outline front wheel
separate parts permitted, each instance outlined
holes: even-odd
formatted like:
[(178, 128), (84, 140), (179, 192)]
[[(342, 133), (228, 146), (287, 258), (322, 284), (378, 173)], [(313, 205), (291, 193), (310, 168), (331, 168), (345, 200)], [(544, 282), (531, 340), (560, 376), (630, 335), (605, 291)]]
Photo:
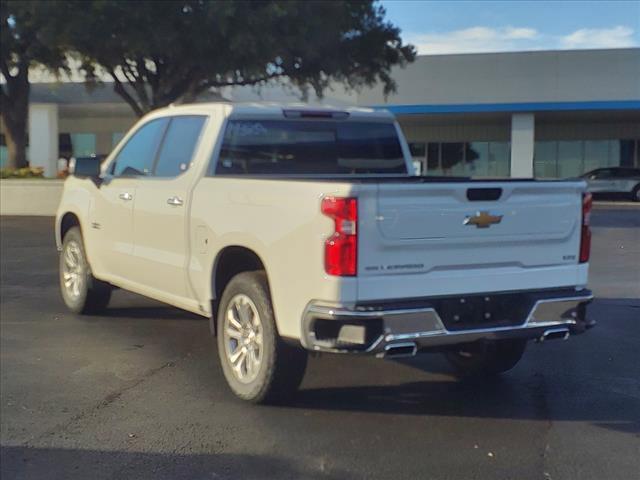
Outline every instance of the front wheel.
[(241, 273), (233, 277), (225, 289), (220, 302), (217, 319), (218, 345), (218, 353), (226, 380), (234, 394), (244, 400), (256, 403), (263, 403), (285, 398), (297, 389), (303, 378), (307, 362), (307, 352), (300, 347), (294, 347), (283, 342), (277, 331), (265, 271), (254, 271)]
[(460, 375), (465, 376), (488, 375), (496, 375), (507, 371), (511, 369), (519, 362), (523, 355), (526, 347), (526, 340), (495, 340), (497, 341), (477, 342), (458, 346), (454, 349), (445, 353), (446, 358), (453, 366)]
[(106, 307), (110, 299), (112, 289), (110, 285), (93, 277), (85, 253), (81, 231), (78, 227), (73, 227), (64, 235), (62, 250), (59, 260), (59, 278), (62, 297), (67, 307), (74, 313), (87, 314), (98, 313)]
[(631, 200), (636, 202), (640, 202), (640, 184), (639, 184), (632, 190), (631, 195)]

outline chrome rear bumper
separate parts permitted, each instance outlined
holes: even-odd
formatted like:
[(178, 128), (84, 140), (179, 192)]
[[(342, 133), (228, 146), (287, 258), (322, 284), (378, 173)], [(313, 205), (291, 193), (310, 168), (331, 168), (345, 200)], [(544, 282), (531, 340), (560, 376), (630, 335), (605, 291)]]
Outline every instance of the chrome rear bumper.
[[(507, 326), (482, 326), (466, 329), (448, 329), (435, 307), (428, 305), (429, 299), (425, 300), (426, 306), (402, 308), (379, 306), (339, 306), (313, 302), (308, 305), (303, 318), (303, 346), (309, 350), (329, 352), (371, 354), (382, 356), (391, 351), (402, 351), (414, 355), (418, 350), (432, 349), (481, 340), (492, 340), (510, 338), (523, 338), (544, 340), (548, 338), (566, 338), (571, 334), (582, 333), (596, 323), (586, 319), (586, 305), (594, 298), (589, 290), (572, 291), (562, 290), (556, 292), (542, 291), (523, 321)], [(538, 292), (523, 292), (530, 296)]]

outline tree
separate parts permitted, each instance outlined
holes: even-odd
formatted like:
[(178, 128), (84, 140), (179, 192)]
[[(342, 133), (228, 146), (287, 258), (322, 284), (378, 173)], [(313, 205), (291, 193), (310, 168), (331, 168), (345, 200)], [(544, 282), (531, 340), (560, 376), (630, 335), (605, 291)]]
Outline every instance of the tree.
[(19, 1), (3, 0), (0, 4), (1, 28), (0, 32), (1, 46), (0, 70), (4, 79), (0, 95), (0, 112), (6, 136), (9, 168), (19, 168), (27, 165), (26, 152), (28, 109), (30, 87), (28, 75), (30, 68), (37, 64), (42, 65), (54, 71), (65, 68), (66, 60), (63, 49), (60, 44), (59, 28), (56, 22), (57, 14), (48, 2), (36, 1)]
[(69, 47), (79, 55), (89, 84), (98, 80), (97, 69), (103, 70), (113, 81), (114, 90), (127, 102), (138, 116), (173, 102), (190, 101), (207, 90), (240, 85), (261, 85), (269, 81), (287, 81), (299, 88), (305, 97), (311, 88), (320, 98), (331, 82), (339, 82), (351, 89), (382, 82), (386, 94), (396, 89), (390, 73), (393, 66), (413, 61), (415, 52), (412, 46), (402, 44), (399, 29), (384, 19), (384, 9), (372, 0), (344, 1), (212, 1), (200, 0), (124, 2), (117, 0), (67, 1), (57, 2), (68, 22)]

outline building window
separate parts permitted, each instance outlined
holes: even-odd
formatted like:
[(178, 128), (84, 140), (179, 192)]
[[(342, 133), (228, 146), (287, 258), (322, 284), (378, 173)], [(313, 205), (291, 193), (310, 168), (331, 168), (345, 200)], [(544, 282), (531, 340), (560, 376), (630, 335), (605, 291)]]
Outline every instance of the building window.
[(540, 178), (567, 178), (580, 176), (584, 173), (598, 168), (615, 167), (640, 167), (640, 159), (636, 152), (640, 140), (585, 140), (581, 141), (535, 141), (534, 162), (534, 176)]
[(489, 153), (489, 142), (470, 142), (466, 144), (465, 159), (470, 171), (470, 175), (476, 177), (482, 177), (491, 176), (490, 160)]
[(5, 135), (4, 134), (0, 134), (0, 168), (4, 168), (7, 163), (8, 159), (8, 151), (7, 151)]
[(73, 150), (73, 156), (77, 158), (78, 157), (84, 157), (96, 154), (96, 135), (92, 133), (71, 133), (71, 139)]
[(415, 171), (415, 175), (419, 176), (424, 174), (425, 161), (426, 157), (426, 143), (409, 143), (409, 147), (412, 158), (413, 164)]
[(558, 176), (557, 167), (557, 142), (549, 141), (540, 141), (535, 143), (534, 150), (534, 176), (541, 178), (555, 178)]
[(511, 146), (510, 142), (489, 142), (489, 177), (510, 177), (510, 160)]
[(465, 175), (464, 142), (449, 142), (440, 144), (440, 152), (441, 168), (445, 176), (460, 176)]
[(114, 149), (122, 139), (125, 135), (125, 132), (114, 132), (112, 135), (112, 143), (111, 148)]
[(583, 173), (583, 142), (577, 141), (558, 141), (558, 176), (561, 178), (567, 178), (576, 177)]
[(441, 143), (431, 142), (427, 146), (427, 169), (424, 175), (467, 176), (476, 178), (489, 177), (508, 177), (510, 173), (510, 142), (445, 142)]
[(640, 167), (640, 158), (636, 155), (634, 155), (634, 151), (639, 147), (634, 148), (634, 144), (636, 145), (640, 145), (640, 140), (635, 141), (633, 140), (619, 140), (619, 150), (620, 166), (627, 167), (633, 167), (635, 166)]
[(59, 158), (63, 158), (68, 159), (73, 156), (73, 151), (71, 137), (70, 133), (59, 133), (58, 138)]
[(440, 157), (439, 153), (440, 149), (440, 143), (428, 143), (427, 150), (427, 169), (422, 173), (425, 175), (442, 175), (442, 172), (440, 168)]
[(96, 134), (90, 133), (60, 133), (58, 136), (58, 140), (59, 158), (84, 157), (90, 156), (97, 153), (96, 150)]

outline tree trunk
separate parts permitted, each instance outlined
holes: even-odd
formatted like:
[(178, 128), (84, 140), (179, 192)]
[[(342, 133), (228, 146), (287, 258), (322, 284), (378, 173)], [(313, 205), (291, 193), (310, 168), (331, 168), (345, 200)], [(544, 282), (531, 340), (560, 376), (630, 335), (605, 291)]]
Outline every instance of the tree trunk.
[(14, 76), (10, 76), (6, 79), (6, 83), (2, 87), (2, 108), (1, 113), (4, 126), (8, 155), (6, 168), (21, 168), (27, 166), (26, 149), (27, 139), (28, 105), (30, 86), (28, 79), (28, 68), (24, 68), (24, 71), (20, 71)]
[(25, 130), (15, 130), (12, 134), (8, 128), (5, 135), (6, 140), (8, 157), (5, 167), (12, 169), (22, 168), (27, 166), (26, 149), (26, 144), (27, 136)]

